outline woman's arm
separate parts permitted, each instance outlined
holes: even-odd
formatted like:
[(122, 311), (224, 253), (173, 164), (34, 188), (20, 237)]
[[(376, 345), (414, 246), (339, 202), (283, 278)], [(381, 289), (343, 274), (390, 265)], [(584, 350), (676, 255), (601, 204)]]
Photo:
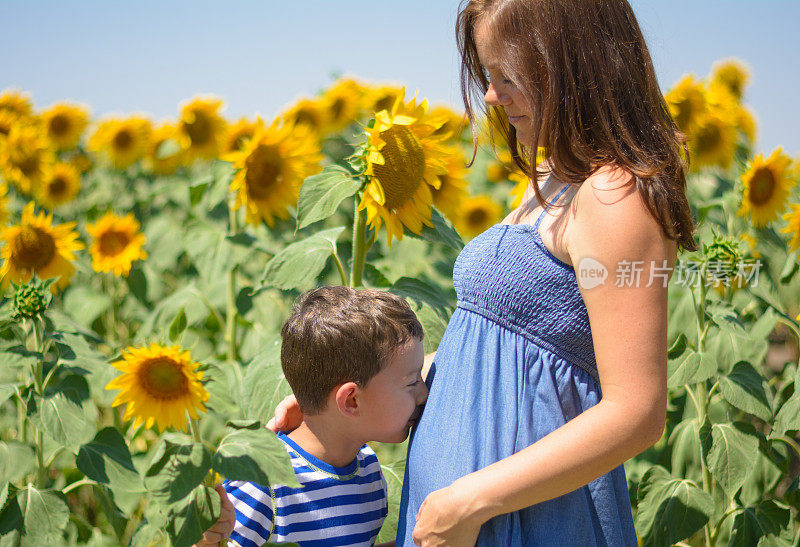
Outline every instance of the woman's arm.
[[(662, 279), (657, 279), (647, 288), (652, 260), (660, 268), (665, 260), (674, 265), (674, 246), (663, 238), (659, 225), (650, 215), (632, 186), (612, 190), (592, 188), (588, 179), (573, 200), (568, 241), (569, 254), (580, 278), (581, 258), (590, 257), (602, 263), (609, 272), (604, 284), (581, 290), (589, 315), (603, 396), (599, 403), (532, 445), (511, 456), (457, 480), (450, 487), (431, 493), (421, 506), (413, 537), (417, 542), (443, 539), (452, 544), (473, 544), (481, 524), (493, 516), (518, 510), (567, 493), (610, 471), (655, 442), (662, 435), (666, 409), (667, 290)], [(617, 263), (642, 266), (640, 284), (617, 286)]]
[(425, 354), (423, 366), (421, 372), (421, 374), (423, 381), (427, 380), (427, 376), (431, 366), (435, 358), (436, 351), (433, 352), (426, 355)]

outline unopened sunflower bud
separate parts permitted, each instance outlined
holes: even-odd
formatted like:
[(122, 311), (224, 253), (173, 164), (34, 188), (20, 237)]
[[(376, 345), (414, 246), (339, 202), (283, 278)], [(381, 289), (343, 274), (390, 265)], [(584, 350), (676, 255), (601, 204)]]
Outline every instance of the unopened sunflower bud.
[(26, 285), (15, 285), (15, 292), (13, 296), (13, 310), (14, 318), (18, 320), (25, 319), (31, 319), (40, 316), (47, 308), (50, 302), (52, 295), (50, 288), (55, 279), (50, 279), (42, 281), (34, 276)]
[(704, 245), (704, 251), (706, 266), (706, 274), (708, 279), (708, 283), (716, 288), (721, 288), (733, 285), (739, 272), (740, 267), (743, 263), (743, 254), (740, 248), (740, 243), (736, 238), (721, 236), (715, 234), (711, 245)]

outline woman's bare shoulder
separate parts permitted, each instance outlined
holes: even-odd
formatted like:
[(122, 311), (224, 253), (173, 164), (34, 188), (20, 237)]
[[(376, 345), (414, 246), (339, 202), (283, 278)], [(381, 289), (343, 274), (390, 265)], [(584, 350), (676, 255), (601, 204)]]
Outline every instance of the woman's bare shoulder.
[(659, 223), (649, 211), (632, 175), (623, 169), (608, 167), (603, 167), (594, 173), (581, 184), (571, 204), (572, 212), (568, 241), (568, 250), (573, 263), (587, 254), (596, 256), (605, 255), (616, 257), (626, 256), (641, 256), (656, 247), (662, 247), (666, 243)]

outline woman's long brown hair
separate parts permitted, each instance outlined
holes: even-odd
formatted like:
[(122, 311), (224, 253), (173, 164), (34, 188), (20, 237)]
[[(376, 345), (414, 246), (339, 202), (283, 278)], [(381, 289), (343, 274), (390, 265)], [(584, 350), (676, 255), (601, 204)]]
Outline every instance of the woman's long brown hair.
[[(456, 33), (461, 59), (461, 87), (465, 108), (473, 127), (473, 137), (477, 151), (474, 102), (482, 104), (489, 82), (479, 60), (475, 40), (476, 24), (488, 24), (493, 47), (498, 48), (504, 74), (523, 92), (533, 114), (533, 141), (549, 149), (549, 170), (558, 180), (579, 184), (601, 166), (617, 166), (631, 173), (650, 213), (660, 224), (665, 235), (686, 250), (696, 250), (694, 224), (685, 191), (686, 148), (685, 141), (671, 117), (657, 81), (649, 52), (633, 12), (626, 0), (463, 0), (457, 20)], [(508, 143), (513, 160), (532, 180), (537, 200), (545, 207), (539, 188), (535, 147), (528, 151), (518, 144), (514, 128), (506, 121), (501, 109), (491, 108), (485, 112), (493, 130), (500, 133)]]

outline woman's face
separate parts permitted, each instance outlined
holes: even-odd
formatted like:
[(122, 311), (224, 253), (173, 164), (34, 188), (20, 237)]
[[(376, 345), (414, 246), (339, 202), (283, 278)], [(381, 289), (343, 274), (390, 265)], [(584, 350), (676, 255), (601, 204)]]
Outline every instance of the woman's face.
[(515, 128), (517, 141), (526, 146), (533, 146), (533, 126), (532, 113), (524, 96), (520, 89), (502, 72), (500, 60), (501, 51), (497, 51), (497, 47), (492, 46), (490, 30), (488, 25), (479, 21), (476, 25), (474, 34), (480, 62), (488, 76), (490, 83), (485, 96), (485, 101), (489, 106), (502, 107), (506, 114), (510, 123)]

